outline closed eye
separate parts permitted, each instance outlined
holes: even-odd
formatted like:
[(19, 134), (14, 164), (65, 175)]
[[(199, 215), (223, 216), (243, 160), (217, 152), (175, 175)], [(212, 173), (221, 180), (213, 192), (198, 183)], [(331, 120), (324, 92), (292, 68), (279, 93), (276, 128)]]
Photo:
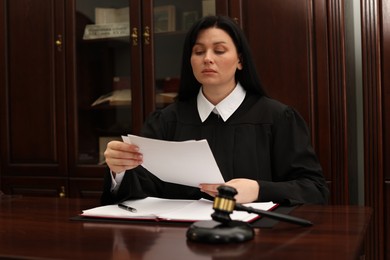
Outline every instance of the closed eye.
[(201, 55), (205, 53), (204, 51), (194, 51), (193, 54), (197, 55)]

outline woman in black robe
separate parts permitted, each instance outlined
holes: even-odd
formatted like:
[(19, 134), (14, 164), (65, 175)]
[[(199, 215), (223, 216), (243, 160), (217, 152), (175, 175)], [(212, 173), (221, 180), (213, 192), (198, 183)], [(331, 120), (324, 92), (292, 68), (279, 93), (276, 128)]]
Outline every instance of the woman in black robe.
[[(290, 205), (307, 203), (326, 204), (329, 193), (320, 164), (311, 145), (309, 132), (306, 123), (296, 110), (267, 96), (259, 80), (246, 38), (240, 28), (228, 17), (210, 16), (200, 19), (187, 33), (184, 45), (180, 86), (176, 101), (167, 107), (151, 114), (146, 121), (141, 134), (146, 137), (171, 141), (179, 141), (207, 139), (216, 161), (227, 185), (234, 187), (238, 192), (235, 198), (239, 204), (256, 201), (271, 201)], [(191, 187), (162, 181), (142, 167), (142, 156), (137, 146), (117, 141), (108, 143), (105, 153), (106, 162), (109, 166), (101, 199), (102, 204), (109, 204), (129, 199), (142, 198), (149, 196), (176, 199), (189, 199), (210, 198), (216, 195), (219, 184), (202, 184), (198, 187)]]

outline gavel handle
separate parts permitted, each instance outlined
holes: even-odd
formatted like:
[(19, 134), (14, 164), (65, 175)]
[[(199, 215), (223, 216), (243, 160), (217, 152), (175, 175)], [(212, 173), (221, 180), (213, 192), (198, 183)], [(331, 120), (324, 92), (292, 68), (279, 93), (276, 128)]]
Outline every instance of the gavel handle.
[(275, 212), (262, 210), (253, 208), (254, 207), (248, 207), (237, 203), (235, 206), (235, 210), (241, 211), (245, 211), (250, 213), (254, 213), (262, 216), (267, 217), (278, 220), (291, 223), (293, 224), (297, 224), (303, 226), (311, 226), (314, 224), (313, 223), (307, 220), (300, 218), (295, 217), (288, 215), (277, 213)]

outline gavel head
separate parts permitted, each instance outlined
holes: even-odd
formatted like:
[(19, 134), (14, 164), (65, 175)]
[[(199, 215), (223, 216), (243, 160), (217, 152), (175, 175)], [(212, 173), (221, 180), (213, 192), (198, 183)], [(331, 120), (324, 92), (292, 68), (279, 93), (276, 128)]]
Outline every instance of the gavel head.
[(236, 189), (232, 187), (224, 185), (222, 185), (218, 187), (218, 195), (215, 197), (213, 205), (214, 212), (211, 216), (213, 220), (226, 224), (230, 222), (231, 220), (230, 215), (233, 211), (235, 207), (235, 201), (234, 197), (237, 193)]

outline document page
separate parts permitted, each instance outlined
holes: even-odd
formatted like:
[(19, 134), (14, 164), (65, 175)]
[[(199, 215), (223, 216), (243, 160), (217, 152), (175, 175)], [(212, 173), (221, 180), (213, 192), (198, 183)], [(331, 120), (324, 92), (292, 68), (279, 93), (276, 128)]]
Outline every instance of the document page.
[(162, 180), (168, 182), (180, 184), (189, 186), (198, 187), (200, 183), (214, 183), (216, 184), (225, 182), (222, 176), (209, 146), (207, 140), (175, 142), (146, 138), (132, 135), (122, 136), (124, 142), (131, 143), (138, 145), (143, 156), (143, 166), (153, 174)]

